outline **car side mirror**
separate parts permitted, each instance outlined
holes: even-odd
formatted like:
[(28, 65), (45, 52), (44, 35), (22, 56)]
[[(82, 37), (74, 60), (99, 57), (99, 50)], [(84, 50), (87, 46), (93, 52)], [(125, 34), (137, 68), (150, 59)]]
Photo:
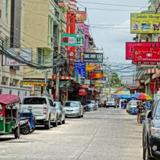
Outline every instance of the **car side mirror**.
[(147, 114), (147, 118), (150, 119), (152, 119), (152, 111), (149, 111)]

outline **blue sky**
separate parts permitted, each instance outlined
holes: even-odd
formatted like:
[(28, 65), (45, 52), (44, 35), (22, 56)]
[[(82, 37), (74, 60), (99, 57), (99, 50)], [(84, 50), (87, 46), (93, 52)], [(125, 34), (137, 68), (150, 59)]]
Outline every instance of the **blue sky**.
[[(87, 7), (88, 9), (89, 24), (93, 27), (91, 27), (91, 32), (95, 40), (97, 46), (99, 47), (103, 47), (104, 51), (104, 55), (105, 57), (109, 57), (109, 61), (112, 62), (122, 63), (126, 63), (125, 56), (125, 42), (130, 41), (132, 41), (134, 35), (131, 35), (129, 30), (130, 24), (130, 13), (133, 12), (143, 10), (148, 4), (148, 0), (111, 0), (113, 1), (105, 0), (79, 0), (79, 3)], [(89, 3), (98, 3), (113, 4), (117, 5), (118, 4), (119, 6), (93, 4), (92, 4)], [(129, 5), (125, 7), (121, 5)], [(103, 29), (98, 27), (101, 27), (104, 26)]]

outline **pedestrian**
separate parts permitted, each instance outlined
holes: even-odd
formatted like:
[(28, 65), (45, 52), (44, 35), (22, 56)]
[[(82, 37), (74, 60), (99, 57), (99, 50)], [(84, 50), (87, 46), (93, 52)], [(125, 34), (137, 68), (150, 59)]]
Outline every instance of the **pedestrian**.
[(141, 115), (145, 109), (144, 104), (143, 106), (143, 102), (139, 101), (137, 103), (137, 123), (140, 123), (140, 117)]

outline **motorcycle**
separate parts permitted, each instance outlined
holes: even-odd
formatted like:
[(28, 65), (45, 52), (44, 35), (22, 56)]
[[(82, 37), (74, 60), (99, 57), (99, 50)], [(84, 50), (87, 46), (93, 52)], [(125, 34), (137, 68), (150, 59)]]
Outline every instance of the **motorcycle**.
[(28, 120), (26, 119), (21, 119), (20, 122), (20, 133), (24, 135), (26, 135), (30, 133), (30, 125)]
[(32, 112), (30, 111), (24, 111), (26, 112), (22, 112), (21, 115), (20, 126), (20, 130), (21, 134), (27, 135), (28, 134), (34, 132), (34, 131), (36, 127), (35, 117), (34, 116)]

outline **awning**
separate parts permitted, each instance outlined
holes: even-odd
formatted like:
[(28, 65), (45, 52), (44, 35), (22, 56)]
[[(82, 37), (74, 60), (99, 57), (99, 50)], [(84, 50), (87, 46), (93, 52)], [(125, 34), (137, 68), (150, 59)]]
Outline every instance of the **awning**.
[(78, 95), (81, 96), (86, 96), (87, 95), (87, 91), (84, 89), (79, 89), (79, 91)]

